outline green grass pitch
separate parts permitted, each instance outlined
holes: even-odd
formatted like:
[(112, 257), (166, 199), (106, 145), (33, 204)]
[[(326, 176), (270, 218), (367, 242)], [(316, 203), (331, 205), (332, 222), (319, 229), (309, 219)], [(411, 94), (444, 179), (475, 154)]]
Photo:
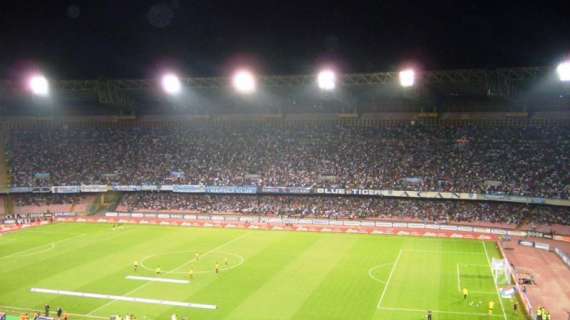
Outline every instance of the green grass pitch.
[[(174, 312), (179, 318), (198, 319), (377, 319), (418, 320), (425, 319), (426, 310), (433, 310), (435, 319), (524, 319), (523, 315), (513, 313), (511, 300), (499, 299), (491, 274), (488, 259), (500, 256), (495, 244), (472, 240), (339, 234), (184, 228), (180, 227), (125, 225), (115, 230), (108, 224), (56, 224), (0, 236), (0, 310), (15, 314), (29, 309), (42, 310), (45, 303), (50, 303), (53, 312), (59, 305), (71, 313), (72, 319), (107, 319), (109, 315), (133, 313), (140, 319), (169, 319)], [(209, 310), (67, 296), (30, 292), (31, 287), (216, 305), (217, 310)], [(163, 272), (159, 277), (189, 280), (188, 272), (191, 268), (194, 274), (190, 284), (161, 283), (125, 279), (130, 275), (153, 277), (158, 266)], [(496, 302), (493, 316), (487, 316), (488, 301)], [(461, 287), (470, 289), (470, 296), (466, 302), (460, 292)], [(139, 271), (133, 272), (133, 261), (140, 261)], [(221, 266), (220, 274), (214, 272), (216, 262)]]

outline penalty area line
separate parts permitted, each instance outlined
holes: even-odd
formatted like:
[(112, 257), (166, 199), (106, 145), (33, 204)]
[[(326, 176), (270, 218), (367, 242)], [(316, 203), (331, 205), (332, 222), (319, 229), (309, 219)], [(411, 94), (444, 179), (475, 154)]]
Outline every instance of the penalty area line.
[(57, 295), (79, 297), (84, 298), (103, 299), (107, 300), (131, 302), (139, 303), (163, 305), (180, 307), (191, 308), (214, 310), (217, 308), (216, 305), (202, 304), (176, 301), (142, 298), (123, 296), (109, 295), (105, 294), (89, 293), (70, 291), (60, 290), (56, 290), (40, 288), (31, 288), (31, 292)]
[(391, 271), (387, 280), (380, 298), (377, 305), (377, 308), (380, 308), (381, 305), (385, 295), (387, 291), (387, 289), (390, 283), (394, 272), (397, 266), (402, 254), (402, 250), (400, 250), (398, 255), (392, 267)]
[(149, 277), (139, 276), (134, 276), (130, 275), (125, 277), (127, 278), (125, 279), (131, 280), (150, 281), (167, 283), (184, 284), (188, 284), (191, 282), (187, 280), (183, 280), (168, 278)]

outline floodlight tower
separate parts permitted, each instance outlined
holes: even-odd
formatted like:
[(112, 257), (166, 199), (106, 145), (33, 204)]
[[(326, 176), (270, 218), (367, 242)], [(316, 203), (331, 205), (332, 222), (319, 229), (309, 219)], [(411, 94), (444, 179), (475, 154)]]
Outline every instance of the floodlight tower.
[(410, 69), (405, 69), (399, 72), (399, 77), (400, 85), (403, 87), (410, 87), (414, 86), (415, 82), (415, 73), (414, 69), (408, 68)]
[(325, 70), (320, 71), (317, 76), (317, 84), (320, 89), (324, 91), (331, 91), (335, 89), (336, 87), (336, 76), (335, 72), (329, 69), (325, 69)]
[(161, 80), (161, 84), (162, 88), (167, 94), (172, 95), (176, 95), (180, 93), (182, 88), (181, 82), (179, 78), (176, 74), (171, 73), (167, 73), (162, 76)]
[(557, 71), (560, 81), (565, 82), (570, 82), (570, 59), (559, 64), (557, 68)]
[(243, 94), (252, 94), (256, 89), (256, 79), (253, 73), (246, 69), (241, 69), (237, 71), (233, 74), (232, 82), (233, 86), (236, 91)]
[(49, 94), (49, 83), (45, 76), (41, 74), (35, 74), (30, 77), (28, 81), (28, 85), (29, 89), (33, 95), (44, 97), (47, 97)]

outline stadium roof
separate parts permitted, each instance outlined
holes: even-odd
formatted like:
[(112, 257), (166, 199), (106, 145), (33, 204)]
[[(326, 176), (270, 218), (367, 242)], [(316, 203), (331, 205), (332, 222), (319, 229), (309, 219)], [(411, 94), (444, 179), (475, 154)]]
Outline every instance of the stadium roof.
[[(440, 70), (428, 71), (417, 70), (417, 85), (413, 88), (400, 88), (398, 81), (398, 72), (352, 73), (338, 75), (337, 92), (318, 93), (316, 82), (316, 74), (306, 75), (259, 75), (259, 92), (266, 94), (257, 94), (246, 98), (239, 98), (230, 93), (231, 79), (227, 77), (180, 77), (182, 86), (192, 92), (191, 96), (178, 97), (177, 101), (170, 100), (161, 89), (160, 78), (150, 79), (53, 80), (48, 77), (51, 89), (58, 97), (57, 104), (89, 105), (93, 107), (99, 105), (107, 106), (130, 113), (144, 105), (153, 106), (160, 104), (179, 106), (186, 109), (190, 105), (201, 105), (208, 114), (208, 104), (215, 107), (240, 104), (272, 106), (278, 109), (286, 102), (279, 102), (279, 99), (286, 100), (288, 104), (321, 105), (325, 108), (335, 104), (340, 105), (339, 112), (358, 112), (358, 105), (379, 103), (374, 101), (388, 101), (386, 97), (411, 98), (421, 105), (435, 105), (440, 97), (450, 96), (455, 97), (490, 97), (514, 100), (545, 89), (557, 98), (567, 98), (569, 86), (560, 84), (556, 77), (556, 67), (527, 67), (517, 68)], [(12, 112), (28, 102), (29, 93), (24, 91), (21, 83), (6, 80), (0, 83), (0, 106), (12, 106)]]

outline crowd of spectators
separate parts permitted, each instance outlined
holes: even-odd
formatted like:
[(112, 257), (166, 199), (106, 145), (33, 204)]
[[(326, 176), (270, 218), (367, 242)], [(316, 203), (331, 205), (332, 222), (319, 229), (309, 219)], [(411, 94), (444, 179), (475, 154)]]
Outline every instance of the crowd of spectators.
[(195, 195), (189, 194), (140, 192), (125, 194), (117, 210), (134, 212), (149, 211), (157, 212), (164, 211), (176, 212), (252, 214), (257, 215), (274, 215), (295, 217), (346, 218), (411, 219), (418, 221), (446, 223), (457, 222), (478, 222), (501, 223), (516, 225), (533, 222), (539, 224), (561, 224), (570, 225), (570, 208), (497, 202), (439, 200), (372, 197), (346, 196), (317, 196), (225, 195)]
[(288, 127), (264, 125), (255, 126), (235, 125), (178, 126), (155, 128), (140, 126), (118, 128), (100, 127), (75, 127), (11, 129), (7, 156), (11, 164), (10, 172), (14, 186), (39, 186), (93, 184), (196, 184), (219, 185), (311, 186), (482, 193), (489, 192), (513, 195), (568, 199), (570, 180), (570, 127), (557, 125), (516, 127), (463, 125), (459, 126), (443, 126), (408, 125), (374, 128), (319, 124)]
[(14, 204), (17, 206), (43, 206), (52, 205), (79, 204), (81, 200), (81, 195), (57, 194), (20, 194), (13, 196)]
[(26, 224), (43, 221), (51, 221), (54, 215), (48, 214), (10, 214), (8, 215), (0, 215), (0, 224)]

